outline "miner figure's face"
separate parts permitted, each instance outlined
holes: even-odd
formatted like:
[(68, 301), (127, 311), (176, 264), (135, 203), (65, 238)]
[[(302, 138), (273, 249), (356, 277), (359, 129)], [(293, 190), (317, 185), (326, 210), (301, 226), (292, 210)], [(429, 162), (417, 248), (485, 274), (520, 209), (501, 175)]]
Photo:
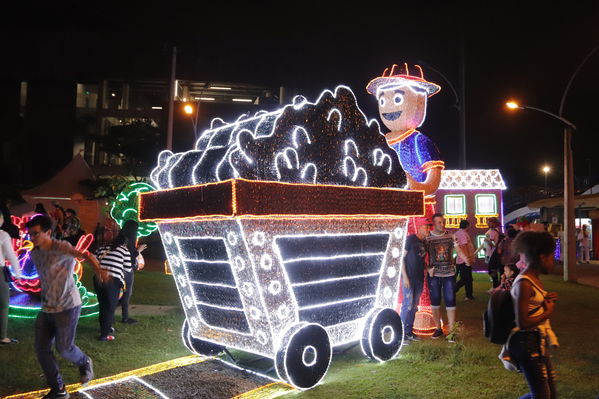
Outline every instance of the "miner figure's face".
[(387, 85), (380, 88), (377, 92), (377, 96), (380, 116), (386, 127), (394, 133), (399, 134), (415, 129), (423, 123), (426, 114), (427, 94), (425, 90), (407, 85), (395, 85), (391, 86)]

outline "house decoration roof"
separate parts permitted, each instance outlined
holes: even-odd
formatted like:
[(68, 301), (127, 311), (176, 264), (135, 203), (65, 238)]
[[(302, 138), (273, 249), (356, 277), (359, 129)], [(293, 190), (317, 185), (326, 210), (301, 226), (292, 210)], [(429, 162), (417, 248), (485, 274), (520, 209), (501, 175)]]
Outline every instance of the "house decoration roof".
[(472, 190), (485, 189), (504, 190), (507, 188), (499, 170), (497, 169), (472, 169), (470, 170), (443, 170), (440, 184), (438, 188), (440, 190)]

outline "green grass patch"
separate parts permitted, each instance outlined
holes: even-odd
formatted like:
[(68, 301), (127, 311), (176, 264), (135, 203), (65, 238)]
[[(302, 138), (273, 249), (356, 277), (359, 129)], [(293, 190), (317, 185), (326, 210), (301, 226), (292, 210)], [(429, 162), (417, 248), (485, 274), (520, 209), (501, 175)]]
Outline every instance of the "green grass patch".
[[(490, 287), (486, 275), (476, 274), (475, 279), (475, 302), (463, 302), (463, 291), (458, 298), (457, 316), (464, 326), (458, 344), (450, 344), (442, 340), (427, 340), (407, 346), (396, 359), (386, 363), (376, 363), (365, 358), (358, 347), (334, 357), (323, 384), (309, 391), (289, 393), (289, 398), (436, 398), (443, 399), (485, 398), (510, 399), (528, 392), (522, 375), (504, 369), (497, 356), (501, 347), (490, 343), (482, 336), (481, 316), (488, 297), (484, 292)], [(133, 303), (180, 306), (177, 311), (161, 316), (136, 316), (140, 323), (132, 325), (116, 324), (118, 338), (112, 342), (97, 342), (98, 324), (96, 317), (82, 319), (79, 324), (77, 344), (94, 359), (97, 377), (103, 377), (189, 354), (180, 341), (180, 329), (184, 318), (172, 277), (153, 272), (137, 273)], [(553, 355), (559, 378), (558, 387), (560, 398), (595, 398), (599, 393), (599, 347), (596, 340), (599, 332), (597, 313), (599, 306), (599, 289), (563, 282), (559, 276), (543, 276), (547, 289), (557, 291), (560, 297), (552, 322), (562, 345)], [(10, 320), (9, 333), (22, 341), (19, 345), (0, 347), (0, 396), (46, 387), (33, 350), (33, 320)], [(76, 382), (78, 377), (77, 369), (61, 360), (61, 367), (67, 383)], [(85, 280), (92, 276), (87, 270)]]
[[(143, 270), (135, 273), (134, 287), (131, 302), (135, 304), (146, 305), (180, 306), (180, 301), (177, 289), (172, 275), (168, 275), (158, 272), (151, 272)], [(82, 278), (82, 282), (88, 290), (93, 291), (93, 269), (86, 264), (84, 267), (84, 273)]]

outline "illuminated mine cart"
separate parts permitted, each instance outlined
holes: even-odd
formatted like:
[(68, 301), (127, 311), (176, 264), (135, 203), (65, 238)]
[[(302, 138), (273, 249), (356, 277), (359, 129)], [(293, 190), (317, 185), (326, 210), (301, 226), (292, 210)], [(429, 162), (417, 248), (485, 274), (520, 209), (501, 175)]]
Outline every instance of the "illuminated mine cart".
[(200, 354), (213, 355), (232, 347), (274, 359), (277, 372), (280, 378), (301, 389), (311, 388), (324, 377), (332, 356), (332, 347), (359, 341), (365, 355), (380, 361), (391, 359), (400, 351), (403, 340), (403, 326), (395, 310), (408, 216), (423, 215), (423, 195), (420, 191), (264, 182), (235, 179), (217, 183), (142, 193), (140, 203), (141, 220), (156, 220), (186, 315), (182, 338), (189, 349)]

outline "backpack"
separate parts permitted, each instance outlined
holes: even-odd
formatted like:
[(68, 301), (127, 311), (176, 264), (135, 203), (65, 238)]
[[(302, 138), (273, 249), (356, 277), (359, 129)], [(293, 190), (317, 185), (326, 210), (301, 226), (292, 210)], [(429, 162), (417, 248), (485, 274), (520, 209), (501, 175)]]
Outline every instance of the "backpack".
[[(506, 343), (512, 330), (516, 325), (513, 299), (509, 290), (500, 290), (492, 293), (487, 305), (487, 309), (483, 315), (483, 334), (493, 343), (502, 345)], [(541, 290), (531, 279), (526, 278), (536, 290)], [(540, 307), (528, 312), (533, 315)]]
[(513, 301), (511, 296), (511, 292), (507, 290), (500, 290), (492, 293), (487, 305), (487, 309), (483, 315), (483, 331), (485, 336), (493, 343), (502, 345), (506, 343), (509, 336), (512, 330), (515, 326), (515, 317)]

